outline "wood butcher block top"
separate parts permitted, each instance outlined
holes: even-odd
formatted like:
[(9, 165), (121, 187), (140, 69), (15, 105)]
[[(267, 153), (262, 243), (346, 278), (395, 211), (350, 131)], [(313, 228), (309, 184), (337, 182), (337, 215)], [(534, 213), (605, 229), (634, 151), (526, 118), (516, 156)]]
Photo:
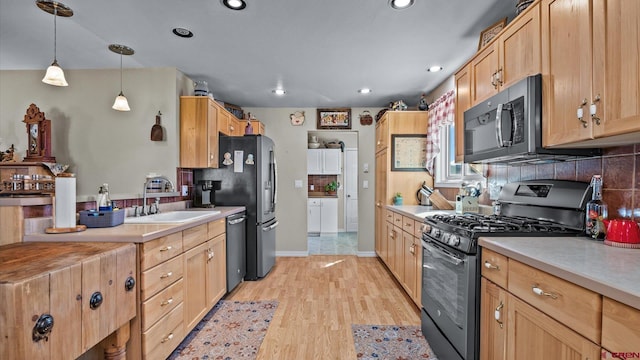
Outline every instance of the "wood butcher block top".
[(0, 284), (5, 284), (19, 282), (46, 273), (66, 268), (79, 263), (88, 258), (99, 255), (105, 252), (128, 246), (135, 246), (131, 244), (115, 243), (46, 243), (35, 242), (31, 243), (19, 243), (2, 246), (0, 248)]

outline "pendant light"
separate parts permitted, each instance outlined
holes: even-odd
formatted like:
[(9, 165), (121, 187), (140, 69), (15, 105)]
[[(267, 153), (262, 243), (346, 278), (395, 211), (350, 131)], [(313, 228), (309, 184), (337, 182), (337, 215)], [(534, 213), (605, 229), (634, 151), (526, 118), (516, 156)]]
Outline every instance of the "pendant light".
[(57, 24), (56, 20), (58, 16), (66, 17), (70, 17), (73, 15), (73, 11), (67, 6), (61, 3), (55, 1), (39, 0), (35, 3), (41, 10), (54, 15), (54, 59), (51, 65), (47, 69), (46, 73), (42, 81), (44, 83), (56, 86), (69, 86), (65, 78), (62, 68), (58, 65), (56, 56), (57, 54)]
[(124, 45), (114, 44), (109, 45), (109, 50), (116, 53), (120, 54), (120, 93), (116, 98), (112, 107), (114, 110), (123, 111), (130, 111), (130, 109), (127, 98), (124, 95), (122, 89), (122, 75), (123, 77), (122, 56), (125, 55), (130, 55), (134, 54), (134, 50), (131, 48)]

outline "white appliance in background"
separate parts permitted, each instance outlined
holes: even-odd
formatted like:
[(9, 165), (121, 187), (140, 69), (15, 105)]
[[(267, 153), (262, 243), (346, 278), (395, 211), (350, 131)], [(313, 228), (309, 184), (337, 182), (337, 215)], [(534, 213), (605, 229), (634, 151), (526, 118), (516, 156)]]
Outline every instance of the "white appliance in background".
[(344, 194), (345, 232), (358, 232), (358, 150), (355, 148), (345, 149), (344, 156)]

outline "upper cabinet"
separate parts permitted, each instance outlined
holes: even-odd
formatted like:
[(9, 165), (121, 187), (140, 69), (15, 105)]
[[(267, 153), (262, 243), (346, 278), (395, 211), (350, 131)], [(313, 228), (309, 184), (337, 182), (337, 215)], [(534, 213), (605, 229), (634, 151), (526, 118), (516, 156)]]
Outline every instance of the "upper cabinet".
[(464, 134), (463, 130), (464, 124), (464, 111), (471, 107), (471, 85), (472, 81), (471, 68), (471, 64), (467, 64), (466, 66), (455, 74), (455, 85), (456, 89), (455, 98), (455, 123), (454, 128), (456, 129), (455, 140), (455, 161), (462, 163), (464, 159)]
[(329, 174), (341, 174), (341, 161), (342, 153), (340, 149), (307, 149), (307, 164), (308, 168), (306, 172), (310, 175)]
[(218, 168), (218, 122), (220, 121), (219, 112), (214, 100), (203, 96), (182, 96), (180, 99), (180, 166), (184, 168)]
[(638, 58), (638, 47), (640, 36), (637, 25), (640, 17), (640, 3), (636, 0), (543, 0), (542, 5), (542, 30), (543, 88), (543, 146), (605, 146), (639, 142), (640, 134), (640, 64)]
[(472, 83), (472, 106), (484, 100), (517, 81), (527, 76), (536, 74), (541, 72), (541, 57), (540, 48), (541, 44), (540, 23), (540, 4), (536, 3), (528, 8), (511, 23), (505, 29), (495, 40), (477, 54), (470, 62), (473, 74)]

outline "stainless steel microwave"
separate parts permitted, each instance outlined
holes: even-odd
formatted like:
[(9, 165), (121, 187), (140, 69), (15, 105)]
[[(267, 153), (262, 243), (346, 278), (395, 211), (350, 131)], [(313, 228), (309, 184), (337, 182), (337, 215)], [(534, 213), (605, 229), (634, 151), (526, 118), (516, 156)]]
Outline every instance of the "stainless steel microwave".
[(492, 163), (523, 164), (540, 163), (573, 159), (586, 156), (595, 156), (601, 153), (599, 149), (548, 149), (542, 147), (542, 76), (538, 74), (521, 80), (464, 112), (464, 163)]

